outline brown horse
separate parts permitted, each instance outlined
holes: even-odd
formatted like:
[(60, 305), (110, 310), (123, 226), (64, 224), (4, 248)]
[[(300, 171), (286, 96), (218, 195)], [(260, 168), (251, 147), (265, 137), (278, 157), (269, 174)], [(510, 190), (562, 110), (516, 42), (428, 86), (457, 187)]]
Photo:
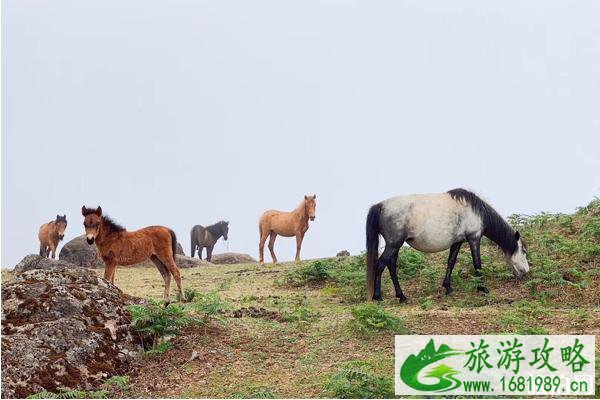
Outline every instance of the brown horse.
[(51, 252), (51, 257), (55, 259), (56, 250), (59, 243), (64, 237), (64, 233), (67, 226), (67, 222), (66, 215), (61, 216), (57, 215), (55, 220), (40, 226), (38, 236), (40, 243), (39, 255), (43, 257), (49, 257)]
[(259, 248), (259, 264), (264, 265), (264, 246), (267, 236), (271, 236), (268, 245), (274, 265), (278, 262), (274, 252), (274, 246), (275, 240), (278, 234), (285, 237), (296, 236), (296, 252), (295, 261), (300, 262), (300, 252), (303, 239), (305, 234), (309, 227), (309, 219), (314, 222), (316, 207), (316, 195), (310, 196), (305, 195), (304, 199), (296, 209), (290, 212), (285, 212), (274, 210), (269, 210), (262, 214), (259, 221), (259, 231), (260, 235)]
[(198, 248), (199, 258), (202, 259), (203, 248), (206, 247), (207, 251), (207, 261), (211, 262), (213, 247), (221, 236), (226, 242), (228, 238), (229, 221), (219, 221), (219, 222), (207, 227), (206, 228), (200, 225), (195, 225), (191, 231), (191, 257), (194, 257), (196, 248)]
[(151, 226), (135, 231), (130, 232), (107, 217), (102, 215), (102, 208), (93, 209), (83, 206), (82, 211), (87, 241), (89, 245), (96, 243), (99, 253), (105, 264), (104, 278), (114, 284), (116, 265), (132, 265), (150, 259), (156, 266), (164, 279), (164, 301), (169, 301), (171, 274), (177, 283), (179, 300), (184, 301), (180, 272), (174, 260), (177, 242), (175, 233), (171, 229), (161, 226)]

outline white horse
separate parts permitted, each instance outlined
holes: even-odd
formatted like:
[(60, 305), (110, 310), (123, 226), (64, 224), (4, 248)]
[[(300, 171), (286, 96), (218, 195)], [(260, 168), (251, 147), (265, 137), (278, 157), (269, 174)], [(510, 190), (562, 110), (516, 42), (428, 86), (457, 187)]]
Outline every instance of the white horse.
[[(502, 217), (488, 204), (472, 192), (462, 189), (454, 189), (442, 194), (425, 194), (394, 197), (373, 205), (368, 212), (366, 228), (367, 266), (367, 281), (369, 296), (381, 302), (381, 276), (387, 265), (393, 282), (397, 298), (402, 302), (407, 301), (398, 283), (397, 270), (397, 261), (398, 253), (404, 242), (422, 252), (433, 253), (450, 249), (446, 274), (442, 284), (448, 296), (451, 292), (451, 275), (462, 243), (467, 242), (470, 247), (476, 275), (481, 277), (480, 241), (482, 236), (488, 237), (502, 249), (508, 262), (514, 269), (514, 273), (519, 277), (529, 271), (526, 250), (519, 233), (514, 231)], [(380, 233), (385, 241), (385, 248), (380, 257), (378, 253)], [(481, 283), (477, 289), (488, 294), (488, 289)]]

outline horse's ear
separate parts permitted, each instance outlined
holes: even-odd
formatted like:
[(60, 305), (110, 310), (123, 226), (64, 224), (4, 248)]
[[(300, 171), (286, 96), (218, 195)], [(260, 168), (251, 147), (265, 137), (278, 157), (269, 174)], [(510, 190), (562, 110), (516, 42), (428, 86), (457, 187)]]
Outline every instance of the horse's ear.
[(229, 221), (227, 221), (224, 223), (228, 226), (229, 225)]
[(307, 200), (308, 198), (307, 194), (306, 196), (305, 194), (304, 199)]
[(102, 210), (100, 206), (97, 206), (99, 207), (95, 210), (95, 214), (98, 216), (101, 216), (102, 214)]
[(82, 215), (85, 216), (86, 214), (86, 210), (87, 210), (85, 206), (82, 206), (82, 210), (80, 211), (82, 211)]
[(316, 199), (316, 194), (314, 194), (313, 197), (313, 199)]
[(519, 241), (518, 240), (520, 239), (520, 235), (519, 231), (516, 231), (515, 236), (515, 240)]
[(56, 215), (56, 219), (59, 220), (61, 219), (60, 215)]
[(63, 219), (67, 220), (66, 219), (66, 213), (63, 217)]

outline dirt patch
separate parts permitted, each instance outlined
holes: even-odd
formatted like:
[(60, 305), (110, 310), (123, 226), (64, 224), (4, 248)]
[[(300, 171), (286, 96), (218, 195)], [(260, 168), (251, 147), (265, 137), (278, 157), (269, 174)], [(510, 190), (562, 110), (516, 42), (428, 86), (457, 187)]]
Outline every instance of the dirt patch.
[(237, 310), (232, 313), (232, 317), (237, 318), (247, 317), (268, 319), (269, 320), (281, 322), (283, 319), (282, 315), (276, 311), (268, 310), (262, 307), (257, 307), (252, 306), (248, 307), (243, 307)]

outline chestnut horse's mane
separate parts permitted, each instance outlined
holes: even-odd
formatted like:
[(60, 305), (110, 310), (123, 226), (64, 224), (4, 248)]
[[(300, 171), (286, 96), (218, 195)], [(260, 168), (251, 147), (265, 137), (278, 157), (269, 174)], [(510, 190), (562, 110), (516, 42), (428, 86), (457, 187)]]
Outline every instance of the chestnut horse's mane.
[(114, 233), (121, 232), (126, 230), (126, 228), (112, 220), (110, 217), (106, 216), (102, 216), (102, 219), (104, 224), (108, 229), (108, 233)]

